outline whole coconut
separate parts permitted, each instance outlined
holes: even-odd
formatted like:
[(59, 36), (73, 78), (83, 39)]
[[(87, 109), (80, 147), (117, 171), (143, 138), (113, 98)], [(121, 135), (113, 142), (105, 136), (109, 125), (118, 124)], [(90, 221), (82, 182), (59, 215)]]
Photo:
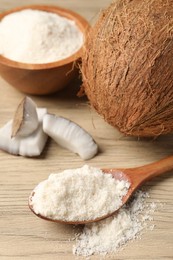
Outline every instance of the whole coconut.
[(104, 11), (101, 14), (95, 25), (91, 30), (86, 41), (82, 62), (83, 86), (92, 106), (104, 117), (107, 122), (116, 127), (122, 132), (128, 135), (139, 136), (155, 136), (173, 131), (173, 0), (121, 0), (113, 3)]

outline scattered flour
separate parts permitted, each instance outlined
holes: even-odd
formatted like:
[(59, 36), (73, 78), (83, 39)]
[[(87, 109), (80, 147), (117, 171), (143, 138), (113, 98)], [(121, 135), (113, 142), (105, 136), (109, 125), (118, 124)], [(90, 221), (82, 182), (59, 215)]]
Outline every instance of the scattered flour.
[(36, 213), (49, 218), (62, 220), (67, 221), (80, 221), (94, 219), (108, 214), (113, 212), (122, 205), (122, 198), (127, 192), (130, 185), (129, 182), (122, 180), (117, 180), (113, 178), (111, 174), (105, 174), (99, 169), (85, 165), (82, 168), (66, 170), (60, 173), (56, 174), (51, 174), (48, 179), (38, 184), (38, 186), (34, 189), (35, 193), (32, 199), (31, 204), (35, 212)]
[(12, 60), (17, 61), (28, 63), (47, 63), (57, 61), (66, 58), (74, 53), (82, 46), (83, 42), (83, 35), (76, 25), (74, 21), (68, 19), (60, 16), (56, 14), (48, 12), (36, 10), (27, 9), (25, 10), (19, 11), (8, 15), (3, 18), (0, 23), (0, 54)]
[(133, 240), (139, 237), (141, 231), (148, 226), (151, 231), (154, 227), (154, 225), (149, 225), (147, 220), (152, 220), (152, 215), (156, 208), (156, 203), (146, 203), (146, 198), (149, 196), (147, 192), (138, 191), (134, 196), (133, 200), (126, 205), (115, 215), (102, 221), (90, 224), (85, 225), (82, 233), (76, 235), (76, 244), (73, 249), (73, 253), (77, 255), (88, 256), (95, 254), (104, 254), (115, 252), (121, 248), (130, 240)]

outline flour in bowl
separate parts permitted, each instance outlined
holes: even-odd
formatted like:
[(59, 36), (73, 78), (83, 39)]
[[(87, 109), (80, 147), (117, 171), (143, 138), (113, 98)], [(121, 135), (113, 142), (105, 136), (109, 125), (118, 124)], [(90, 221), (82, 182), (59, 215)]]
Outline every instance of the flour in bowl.
[(9, 59), (16, 61), (27, 63), (46, 63), (58, 61), (68, 57), (73, 54), (80, 49), (83, 43), (83, 34), (77, 26), (75, 22), (71, 20), (53, 13), (37, 10), (26, 9), (24, 10), (12, 13), (4, 17), (0, 22), (0, 54)]
[(93, 220), (113, 212), (119, 208), (122, 204), (122, 197), (127, 193), (130, 183), (124, 180), (118, 180), (113, 178), (111, 174), (104, 174), (101, 169), (85, 165), (81, 168), (66, 170), (60, 173), (50, 175), (48, 179), (38, 184), (34, 191), (34, 195), (30, 203), (35, 213), (52, 219), (56, 219), (66, 221), (76, 221)]

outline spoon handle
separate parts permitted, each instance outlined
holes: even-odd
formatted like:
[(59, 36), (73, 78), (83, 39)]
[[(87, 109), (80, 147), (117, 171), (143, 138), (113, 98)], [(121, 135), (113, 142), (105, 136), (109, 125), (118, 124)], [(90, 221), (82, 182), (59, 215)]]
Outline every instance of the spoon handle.
[(137, 183), (142, 184), (142, 183), (151, 179), (154, 177), (158, 176), (167, 172), (173, 170), (173, 156), (172, 156), (165, 158), (156, 162), (143, 166), (129, 169), (123, 171), (125, 172)]

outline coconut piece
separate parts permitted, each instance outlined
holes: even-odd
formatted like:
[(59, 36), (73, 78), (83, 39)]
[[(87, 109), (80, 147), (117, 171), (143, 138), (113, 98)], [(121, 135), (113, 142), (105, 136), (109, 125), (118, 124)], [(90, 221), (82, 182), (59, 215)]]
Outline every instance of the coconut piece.
[(95, 156), (98, 150), (98, 146), (97, 145), (91, 136), (82, 128), (77, 124), (67, 119), (62, 117), (49, 114), (44, 115), (43, 124), (43, 128), (44, 132), (54, 139), (56, 143), (65, 148), (75, 153), (79, 154), (79, 155), (83, 160), (87, 160), (90, 159)]
[(39, 156), (41, 153), (46, 143), (48, 136), (43, 132), (42, 125), (43, 118), (46, 113), (47, 113), (47, 109), (43, 108), (42, 108), (35, 110), (37, 111), (38, 119), (39, 124), (37, 130), (36, 130), (30, 135), (25, 137), (19, 136), (18, 136), (11, 138), (11, 135), (13, 120), (11, 120), (5, 125), (0, 129), (0, 149), (1, 149), (11, 154), (18, 155), (20, 155), (28, 157)]
[(36, 105), (31, 98), (27, 97), (25, 97), (20, 103), (18, 106), (14, 116), (12, 127), (12, 137), (19, 136), (27, 136), (31, 134), (37, 129), (39, 124), (38, 117), (36, 109)]
[(127, 135), (142, 136), (157, 136), (161, 134), (169, 133), (173, 131), (173, 71), (172, 67), (173, 61), (173, 1), (169, 0), (165, 1), (161, 0), (117, 0), (101, 13), (96, 23), (91, 29), (87, 37), (82, 58), (82, 63), (83, 85), (86, 93), (91, 104), (104, 119), (110, 124), (114, 126)]

